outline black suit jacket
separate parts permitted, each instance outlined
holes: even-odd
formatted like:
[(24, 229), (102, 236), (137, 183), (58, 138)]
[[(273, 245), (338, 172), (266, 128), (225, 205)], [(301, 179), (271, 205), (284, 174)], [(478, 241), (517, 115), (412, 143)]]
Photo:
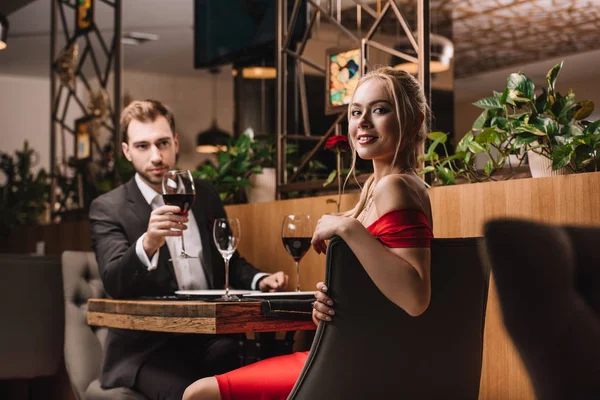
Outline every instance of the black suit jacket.
[[(113, 298), (134, 298), (142, 296), (160, 296), (173, 294), (178, 288), (172, 262), (168, 261), (170, 255), (166, 244), (160, 248), (158, 266), (154, 271), (149, 271), (136, 254), (136, 242), (147, 229), (152, 206), (147, 203), (133, 178), (129, 182), (94, 200), (90, 208), (90, 218), (92, 242), (105, 290)], [(138, 370), (151, 353), (165, 344), (173, 334), (116, 329), (109, 329), (105, 345), (101, 381), (103, 387), (133, 387)], [(224, 287), (225, 277), (223, 260), (212, 240), (212, 224), (216, 218), (226, 217), (225, 210), (217, 193), (211, 185), (204, 181), (196, 180), (196, 200), (192, 206), (192, 210), (199, 229), (203, 250), (202, 263), (209, 287), (219, 289)], [(236, 252), (230, 262), (230, 285), (239, 288), (250, 288), (252, 280), (258, 271)]]

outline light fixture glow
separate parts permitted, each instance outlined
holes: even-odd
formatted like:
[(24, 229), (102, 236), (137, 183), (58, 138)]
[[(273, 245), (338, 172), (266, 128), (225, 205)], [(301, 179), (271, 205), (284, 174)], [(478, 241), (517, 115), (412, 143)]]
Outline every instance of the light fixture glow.
[(242, 69), (242, 74), (243, 78), (248, 79), (275, 79), (277, 75), (277, 69), (274, 67), (267, 67), (257, 66), (255, 67), (246, 67)]
[[(430, 34), (431, 50), (430, 73), (437, 73), (449, 70), (454, 53), (454, 48), (453, 44), (448, 38), (435, 34)], [(418, 64), (396, 57), (392, 57), (392, 65), (397, 69), (401, 69), (409, 73), (414, 74), (418, 74)], [(395, 49), (401, 52), (412, 56), (417, 57), (416, 53), (410, 43), (406, 40), (395, 46)]]

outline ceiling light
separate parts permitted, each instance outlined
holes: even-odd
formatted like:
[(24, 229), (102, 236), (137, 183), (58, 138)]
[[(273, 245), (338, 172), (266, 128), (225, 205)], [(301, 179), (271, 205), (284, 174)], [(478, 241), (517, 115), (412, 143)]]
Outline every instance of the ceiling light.
[(7, 46), (7, 40), (9, 25), (8, 21), (4, 15), (0, 13), (0, 50), (4, 50)]
[[(454, 54), (454, 47), (452, 41), (443, 36), (435, 34), (430, 34), (431, 52), (430, 73), (437, 73), (446, 71), (450, 68), (450, 64)], [(401, 69), (412, 74), (417, 74), (418, 70), (418, 65), (412, 62), (393, 56), (391, 64), (397, 69)], [(393, 48), (398, 51), (414, 57), (418, 57), (414, 49), (408, 40), (404, 40)]]
[(121, 41), (124, 44), (137, 45), (142, 44), (149, 41), (155, 41), (159, 39), (159, 35), (155, 34), (139, 32), (128, 32), (123, 35)]
[(244, 67), (242, 70), (242, 74), (243, 78), (248, 79), (275, 79), (277, 75), (277, 69), (274, 67), (266, 67), (256, 66), (254, 67)]

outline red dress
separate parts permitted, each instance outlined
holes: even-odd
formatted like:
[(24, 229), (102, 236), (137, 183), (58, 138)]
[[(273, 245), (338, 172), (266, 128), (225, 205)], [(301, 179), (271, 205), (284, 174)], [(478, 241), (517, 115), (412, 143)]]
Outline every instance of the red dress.
[[(216, 375), (222, 400), (286, 400), (303, 368), (309, 352), (298, 352), (292, 354), (266, 359), (221, 375)], [(424, 213), (417, 210), (403, 209), (389, 212), (383, 215), (368, 227), (368, 231), (385, 245), (391, 248), (422, 247), (430, 247), (430, 240), (433, 236), (429, 223)]]

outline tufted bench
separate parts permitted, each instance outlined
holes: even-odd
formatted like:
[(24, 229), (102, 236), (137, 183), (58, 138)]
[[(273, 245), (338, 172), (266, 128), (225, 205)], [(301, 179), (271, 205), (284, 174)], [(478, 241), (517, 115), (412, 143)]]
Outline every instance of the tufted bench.
[(99, 381), (103, 356), (103, 347), (107, 332), (107, 328), (92, 327), (87, 324), (87, 302), (89, 298), (105, 298), (106, 296), (93, 252), (65, 251), (62, 256), (62, 270), (64, 290), (65, 330), (65, 336), (64, 351), (66, 368), (75, 394), (78, 399), (100, 400), (104, 399), (120, 400), (118, 399), (145, 400), (144, 396), (127, 388), (102, 389)]

